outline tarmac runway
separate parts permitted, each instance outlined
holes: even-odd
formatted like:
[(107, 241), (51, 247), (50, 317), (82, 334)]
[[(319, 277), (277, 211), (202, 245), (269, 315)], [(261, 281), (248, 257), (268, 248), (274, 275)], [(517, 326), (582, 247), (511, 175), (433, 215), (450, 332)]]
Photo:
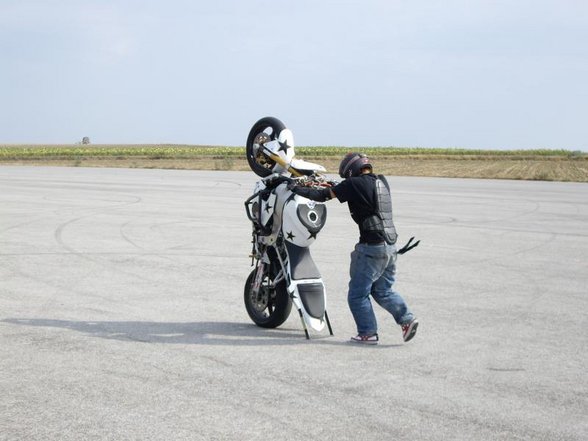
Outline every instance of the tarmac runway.
[(377, 306), (381, 345), (368, 348), (347, 343), (356, 330), (346, 302), (349, 256), (358, 235), (344, 204), (328, 202), (328, 223), (311, 250), (327, 286), (329, 314), (336, 336), (314, 333), (308, 342), (295, 313), (277, 330), (254, 327), (243, 306), (243, 284), (250, 270), (250, 228), (243, 205), (257, 177), (251, 172), (175, 171), (170, 170), (0, 167), (0, 440), (534, 440), (587, 440), (588, 436), (588, 184), (390, 177), (400, 245), (412, 235), (421, 240), (421, 246), (399, 258), (397, 287), (421, 322), (417, 337), (406, 345), (394, 320)]

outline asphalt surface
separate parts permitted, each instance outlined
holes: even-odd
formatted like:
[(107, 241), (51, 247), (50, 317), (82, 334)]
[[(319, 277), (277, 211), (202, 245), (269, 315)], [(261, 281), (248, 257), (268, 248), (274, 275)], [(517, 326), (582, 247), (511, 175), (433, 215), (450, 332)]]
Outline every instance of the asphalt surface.
[(252, 325), (243, 306), (243, 284), (250, 270), (250, 229), (243, 207), (256, 179), (254, 173), (108, 169), (0, 167), (0, 440), (588, 440), (588, 184), (391, 177), (396, 222), (402, 244), (413, 234), (423, 242), (417, 249), (399, 258), (397, 287), (422, 323), (414, 340), (404, 345), (398, 325), (382, 310), (377, 308), (381, 345), (368, 348), (347, 343), (355, 328), (346, 303), (349, 254), (358, 235), (344, 205), (330, 201), (327, 225), (313, 246), (313, 255), (324, 276), (335, 337), (314, 333), (307, 342), (295, 312), (279, 330), (265, 330)]

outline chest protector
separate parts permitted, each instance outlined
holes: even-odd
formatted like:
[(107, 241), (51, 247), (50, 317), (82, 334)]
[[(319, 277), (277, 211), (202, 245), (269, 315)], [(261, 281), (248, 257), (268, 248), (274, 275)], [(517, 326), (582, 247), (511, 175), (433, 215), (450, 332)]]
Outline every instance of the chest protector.
[(379, 175), (375, 182), (374, 197), (375, 205), (375, 213), (364, 219), (360, 226), (361, 230), (367, 232), (381, 232), (387, 244), (395, 244), (397, 239), (397, 235), (395, 227), (393, 223), (393, 217), (391, 197), (388, 183), (383, 175)]

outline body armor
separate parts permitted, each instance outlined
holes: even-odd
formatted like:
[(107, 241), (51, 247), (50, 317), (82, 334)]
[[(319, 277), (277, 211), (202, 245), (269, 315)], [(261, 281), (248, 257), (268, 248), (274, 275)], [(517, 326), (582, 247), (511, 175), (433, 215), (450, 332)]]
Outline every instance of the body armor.
[(364, 219), (360, 226), (363, 231), (368, 232), (376, 231), (383, 233), (384, 239), (390, 245), (395, 244), (397, 239), (397, 233), (393, 221), (392, 204), (388, 182), (383, 175), (378, 175), (375, 184), (375, 197), (376, 205), (374, 214)]

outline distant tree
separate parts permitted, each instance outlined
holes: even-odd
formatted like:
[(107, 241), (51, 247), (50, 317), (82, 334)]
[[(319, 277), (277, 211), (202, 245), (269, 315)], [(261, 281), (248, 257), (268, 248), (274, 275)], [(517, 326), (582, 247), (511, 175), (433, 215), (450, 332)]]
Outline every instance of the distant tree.
[(90, 138), (88, 137), (83, 137), (82, 142), (83, 145), (87, 145), (90, 144)]

